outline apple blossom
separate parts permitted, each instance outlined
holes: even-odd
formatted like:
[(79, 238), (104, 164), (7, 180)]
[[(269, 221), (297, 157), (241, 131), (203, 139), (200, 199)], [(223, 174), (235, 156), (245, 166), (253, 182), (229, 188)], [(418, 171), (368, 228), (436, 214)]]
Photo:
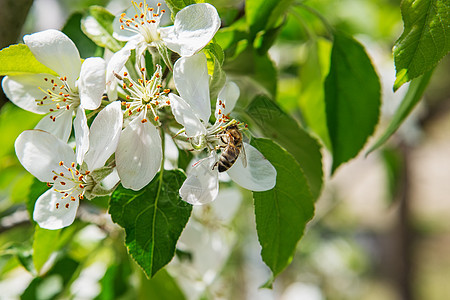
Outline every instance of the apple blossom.
[(172, 65), (167, 48), (177, 53), (182, 56), (191, 56), (198, 52), (210, 42), (219, 28), (221, 23), (219, 16), (215, 7), (207, 3), (200, 3), (187, 6), (181, 10), (175, 15), (174, 26), (160, 27), (161, 16), (166, 12), (161, 8), (159, 3), (156, 11), (152, 8), (144, 1), (139, 3), (132, 1), (133, 6), (125, 13), (123, 13), (115, 19), (113, 24), (114, 30), (113, 36), (119, 40), (128, 42), (124, 48), (114, 54), (110, 61), (108, 68), (107, 81), (110, 84), (115, 81), (112, 70), (116, 73), (120, 72), (131, 54), (131, 50), (136, 50), (136, 62), (138, 66), (142, 66), (142, 60), (144, 52), (148, 49), (151, 50), (156, 48), (166, 64), (170, 69)]
[(84, 147), (87, 151), (82, 150), (80, 156), (83, 162), (77, 165), (77, 158), (72, 148), (60, 139), (50, 133), (40, 130), (28, 130), (21, 133), (15, 143), (15, 150), (21, 164), (33, 175), (42, 182), (46, 182), (50, 189), (43, 193), (36, 201), (33, 218), (42, 228), (51, 229), (57, 229), (68, 226), (73, 223), (79, 205), (79, 201), (85, 197), (89, 198), (111, 192), (102, 187), (101, 181), (114, 170), (110, 167), (104, 167), (106, 162), (116, 149), (122, 125), (122, 114), (119, 102), (113, 102), (102, 110), (93, 121), (89, 133), (77, 138), (77, 146), (79, 146), (83, 139), (89, 138), (89, 148)]
[[(88, 58), (82, 63), (76, 46), (65, 34), (56, 30), (51, 29), (24, 36), (24, 41), (39, 62), (53, 70), (55, 74), (25, 74), (6, 76), (2, 82), (3, 89), (8, 98), (16, 105), (26, 110), (40, 114), (48, 114), (38, 124), (36, 128), (53, 133), (64, 141), (67, 141), (71, 133), (73, 113), (84, 114), (84, 109), (94, 110), (100, 106), (102, 95), (105, 89), (106, 65), (102, 58)], [(83, 121), (83, 118), (78, 118), (77, 121)], [(78, 127), (84, 125), (78, 123)]]
[[(177, 122), (184, 126), (184, 133), (190, 141), (195, 150), (208, 149), (210, 155), (194, 164), (179, 192), (183, 200), (191, 204), (198, 205), (209, 203), (217, 198), (219, 186), (219, 171), (216, 165), (220, 157), (215, 150), (226, 148), (222, 136), (228, 125), (237, 124), (238, 129), (243, 129), (244, 125), (234, 120), (230, 121), (228, 116), (239, 97), (239, 88), (234, 82), (227, 82), (219, 93), (216, 103), (215, 117), (216, 121), (212, 125), (208, 122), (211, 114), (209, 91), (209, 78), (206, 57), (202, 52), (191, 57), (182, 57), (174, 64), (174, 82), (180, 96), (170, 93), (169, 95), (172, 111)], [(268, 160), (255, 148), (244, 141), (241, 152), (245, 153), (246, 158), (244, 162), (243, 154), (238, 155), (236, 162), (226, 171), (232, 180), (244, 188), (254, 191), (264, 191), (274, 188), (276, 181), (276, 170)]]
[(151, 79), (146, 79), (146, 71), (144, 67), (140, 70), (142, 78), (136, 81), (130, 78), (126, 72), (121, 76), (116, 74), (117, 77), (123, 81), (123, 89), (127, 92), (126, 101), (121, 104), (126, 107), (125, 114), (125, 127), (121, 135), (116, 152), (116, 161), (118, 173), (124, 187), (135, 190), (139, 190), (148, 184), (156, 174), (162, 162), (162, 144), (160, 135), (156, 127), (160, 125), (158, 113), (158, 110), (171, 104), (167, 95), (170, 90), (162, 88), (161, 66), (157, 65), (156, 70)]

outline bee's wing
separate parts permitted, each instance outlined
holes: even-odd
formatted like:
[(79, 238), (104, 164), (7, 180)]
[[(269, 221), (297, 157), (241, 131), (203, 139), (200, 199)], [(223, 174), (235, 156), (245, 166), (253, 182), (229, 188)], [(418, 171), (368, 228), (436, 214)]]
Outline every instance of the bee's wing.
[(243, 166), (245, 169), (247, 166), (247, 161), (246, 157), (245, 146), (243, 142), (241, 149), (240, 154), (240, 155)]

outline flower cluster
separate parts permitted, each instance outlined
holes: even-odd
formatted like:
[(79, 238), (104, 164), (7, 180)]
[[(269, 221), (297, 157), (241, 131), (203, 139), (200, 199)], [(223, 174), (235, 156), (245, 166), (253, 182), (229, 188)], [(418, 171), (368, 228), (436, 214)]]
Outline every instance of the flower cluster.
[(245, 124), (229, 117), (240, 94), (238, 85), (228, 80), (219, 92), (213, 119), (212, 117), (207, 57), (202, 50), (212, 39), (220, 26), (220, 18), (215, 8), (208, 3), (193, 4), (176, 13), (173, 26), (161, 27), (161, 17), (168, 13), (158, 4), (156, 8), (149, 7), (146, 2), (132, 2), (132, 7), (114, 20), (114, 38), (127, 43), (106, 62), (103, 58), (93, 57), (81, 60), (77, 47), (64, 33), (56, 30), (48, 30), (25, 36), (24, 41), (36, 59), (52, 71), (48, 74), (33, 74), (6, 76), (2, 82), (2, 87), (9, 99), (19, 107), (32, 112), (46, 115), (33, 130), (28, 130), (20, 134), (15, 143), (16, 154), (24, 167), (39, 180), (47, 183), (49, 189), (36, 200), (33, 218), (42, 228), (57, 229), (70, 225), (75, 219), (80, 200), (110, 194), (120, 182), (123, 187), (137, 191), (148, 185), (164, 165), (164, 138), (169, 132), (180, 150), (192, 151), (198, 158), (187, 171), (187, 178), (179, 192), (182, 199), (194, 205), (209, 203), (217, 198), (219, 186), (219, 173), (226, 172), (232, 180), (244, 188), (255, 191), (269, 190), (275, 186), (276, 170), (257, 149), (245, 142), (248, 131)]

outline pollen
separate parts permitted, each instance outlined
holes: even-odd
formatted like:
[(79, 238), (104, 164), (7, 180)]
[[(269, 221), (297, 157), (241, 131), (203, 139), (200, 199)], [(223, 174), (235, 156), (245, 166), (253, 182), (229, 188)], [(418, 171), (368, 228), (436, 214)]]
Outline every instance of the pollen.
[(65, 209), (66, 207), (68, 210), (69, 206), (69, 203), (66, 203), (65, 205)]
[(159, 116), (156, 116), (154, 119), (154, 121), (158, 121), (159, 120)]
[(142, 118), (141, 123), (146, 123), (147, 121), (147, 119), (143, 119)]
[(59, 166), (63, 166), (64, 164), (63, 160), (62, 162), (61, 160), (59, 163)]

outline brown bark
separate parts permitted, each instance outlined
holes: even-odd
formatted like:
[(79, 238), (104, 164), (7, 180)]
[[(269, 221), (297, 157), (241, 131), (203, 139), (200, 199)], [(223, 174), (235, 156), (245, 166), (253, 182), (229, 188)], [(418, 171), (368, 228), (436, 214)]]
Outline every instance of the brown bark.
[[(16, 43), (19, 37), (24, 23), (28, 14), (30, 8), (34, 0), (0, 0), (0, 50), (12, 44)], [(0, 108), (8, 101), (2, 90), (1, 89), (0, 96)]]

